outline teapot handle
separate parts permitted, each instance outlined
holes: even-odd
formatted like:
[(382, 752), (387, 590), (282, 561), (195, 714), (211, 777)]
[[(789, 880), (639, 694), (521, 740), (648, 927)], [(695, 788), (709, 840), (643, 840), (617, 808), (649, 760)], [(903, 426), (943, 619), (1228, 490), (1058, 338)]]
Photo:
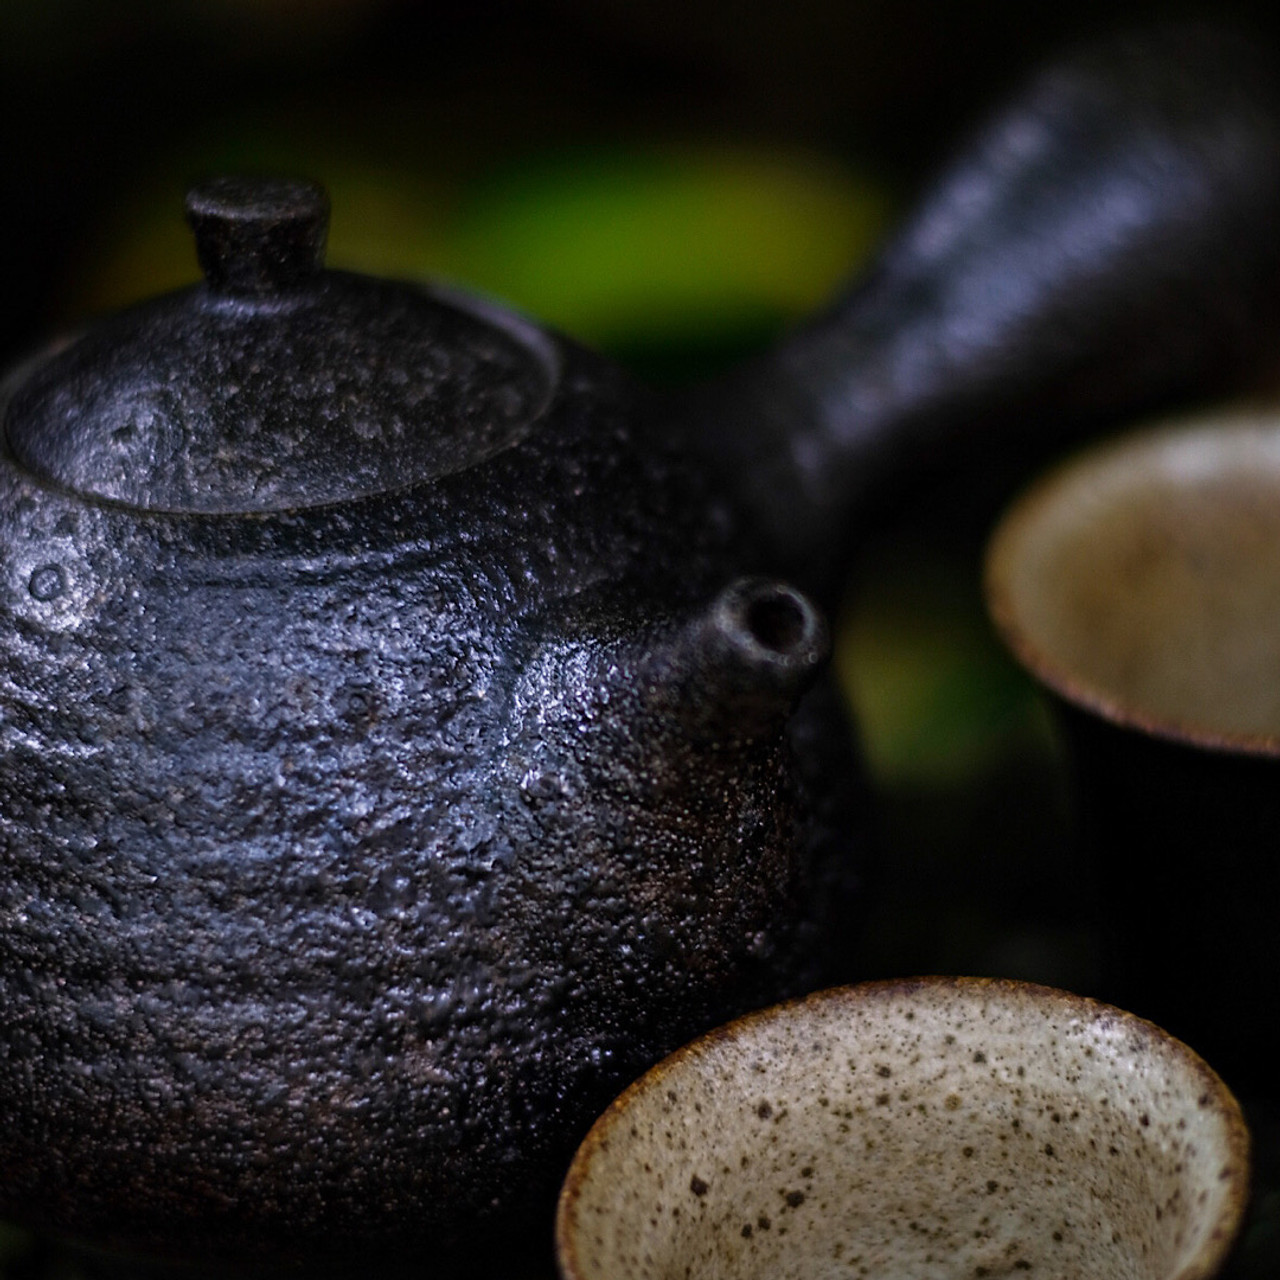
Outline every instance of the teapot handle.
[(930, 189), (863, 278), (835, 304), (726, 384), (695, 394), (692, 412), (707, 461), (763, 535), (762, 569), (790, 577), (820, 597), (843, 578), (855, 526), (884, 510), (923, 476), (981, 455), (985, 465), (1024, 471), (1069, 438), (1172, 401), (1242, 391), (1280, 352), (1280, 90), (1269, 51), (1234, 32), (1194, 24), (1163, 26), (1099, 43), (1035, 76), (1022, 94), (981, 128)]

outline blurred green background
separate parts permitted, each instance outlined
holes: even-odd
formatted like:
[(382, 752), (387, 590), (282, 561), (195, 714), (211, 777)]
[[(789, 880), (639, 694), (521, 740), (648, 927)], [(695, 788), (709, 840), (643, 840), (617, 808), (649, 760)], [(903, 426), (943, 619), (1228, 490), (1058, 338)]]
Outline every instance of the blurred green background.
[[(647, 378), (673, 385), (711, 372), (763, 345), (853, 273), (967, 121), (1047, 50), (1100, 28), (1171, 10), (1167, 4), (912, 0), (474, 0), (450, 6), (381, 0), (0, 0), (0, 354), (7, 362), (58, 328), (197, 275), (180, 208), (186, 182), (221, 168), (275, 169), (322, 178), (334, 198), (330, 264), (402, 276), (444, 276), (505, 298), (611, 354)], [(866, 977), (929, 971), (1023, 976), (1088, 992), (1098, 969), (1088, 876), (1074, 855), (1057, 747), (1039, 698), (990, 636), (977, 587), (982, 542), (1013, 478), (986, 479), (980, 458), (972, 473), (896, 512), (863, 546), (837, 629), (837, 670), (857, 712), (875, 790), (880, 850), (863, 952)], [(0, 1280), (76, 1274), (18, 1230), (0, 1227)], [(1240, 1275), (1264, 1275), (1278, 1232), (1273, 1155)], [(1216, 5), (1275, 35), (1273, 4)]]

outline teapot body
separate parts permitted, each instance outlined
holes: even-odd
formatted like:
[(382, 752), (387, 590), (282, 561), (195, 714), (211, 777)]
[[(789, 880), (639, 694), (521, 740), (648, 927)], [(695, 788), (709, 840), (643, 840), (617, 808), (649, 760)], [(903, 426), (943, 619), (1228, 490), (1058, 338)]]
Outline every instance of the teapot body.
[[(747, 738), (706, 731), (687, 708), (699, 675), (653, 668), (655, 649), (677, 668), (686, 616), (732, 576), (727, 522), (686, 462), (645, 438), (633, 389), (566, 344), (559, 386), (544, 417), (522, 442), (463, 472), (350, 502), (250, 515), (153, 513), (62, 492), (0, 460), (0, 677), (0, 1212), (65, 1237), (141, 1254), (283, 1261), (412, 1240), (440, 1247), (484, 1221), (545, 1207), (574, 1139), (617, 1087), (696, 1030), (812, 979), (810, 845), (782, 713)], [(652, 704), (656, 684), (678, 691), (667, 711)]]

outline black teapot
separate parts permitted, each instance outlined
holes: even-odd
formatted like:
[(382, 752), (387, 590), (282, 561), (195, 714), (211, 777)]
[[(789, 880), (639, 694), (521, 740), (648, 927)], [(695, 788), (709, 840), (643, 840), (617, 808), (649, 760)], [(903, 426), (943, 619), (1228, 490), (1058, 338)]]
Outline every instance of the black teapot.
[(594, 355), (502, 308), (448, 291), (323, 271), (326, 199), (312, 184), (222, 178), (195, 188), (186, 204), (207, 280), (50, 345), (8, 376), (0, 406), (0, 1214), (96, 1249), (239, 1269), (470, 1253), (544, 1213), (577, 1137), (617, 1087), (698, 1030), (820, 980), (843, 931), (858, 854), (845, 731), (820, 672), (828, 647), (821, 608), (847, 560), (850, 525), (898, 484), (970, 451), (1014, 448), (1008, 427), (1045, 439), (1164, 400), (1230, 388), (1268, 365), (1280, 310), (1280, 130), (1270, 75), (1247, 46), (1197, 29), (1110, 42), (1046, 73), (973, 141), (851, 294), (733, 379), (675, 401), (642, 391)]

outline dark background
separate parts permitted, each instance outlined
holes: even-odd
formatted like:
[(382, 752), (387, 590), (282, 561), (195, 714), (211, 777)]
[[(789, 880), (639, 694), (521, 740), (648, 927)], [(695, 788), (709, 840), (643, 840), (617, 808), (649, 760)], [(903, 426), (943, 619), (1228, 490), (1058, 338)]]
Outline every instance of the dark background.
[[(818, 152), (856, 164), (894, 191), (907, 191), (967, 117), (1045, 50), (1097, 29), (1169, 11), (1167, 5), (1089, 1), (1059, 6), (997, 0), (959, 5), (930, 0), (531, 0), (472, 0), (454, 5), (365, 0), (7, 0), (0, 7), (0, 353), (6, 356), (84, 304), (75, 282), (110, 239), (124, 209), (165, 178), (175, 187), (214, 160), (246, 158), (329, 168), (353, 154), (410, 184), (436, 183), (447, 196), (497, 166), (555, 151), (695, 141)], [(1268, 5), (1214, 6), (1252, 23), (1275, 25)]]
[[(333, 261), (403, 273), (458, 274), (553, 318), (648, 376), (679, 382), (749, 351), (840, 283), (974, 114), (1048, 51), (1099, 30), (1173, 12), (1167, 4), (908, 0), (471, 0), (451, 6), (365, 0), (0, 0), (0, 355), (6, 363), (57, 328), (195, 274), (179, 216), (183, 183), (219, 166), (273, 167), (323, 178), (334, 193)], [(1035, 979), (1091, 994), (1098, 970), (1091, 878), (1077, 855), (1058, 749), (1039, 697), (990, 636), (977, 587), (981, 547), (1004, 493), (959, 476), (952, 495), (929, 494), (897, 513), (865, 545), (837, 631), (839, 673), (858, 711), (876, 790), (881, 849), (863, 947), (865, 976), (963, 971)], [(1280, 1274), (1274, 1099), (1246, 1098), (1259, 1136), (1259, 1195), (1234, 1275)], [(645, 289), (645, 263), (724, 236), (725, 203), (737, 202), (749, 254), (699, 278), (697, 256), (668, 282), (657, 264)], [(0, 1277), (69, 1274), (20, 1232), (0, 1227)], [(581, 261), (581, 229), (563, 209), (625, 246), (631, 273), (600, 255), (596, 280)], [(1274, 4), (1214, 7), (1275, 39)], [(797, 265), (795, 288), (752, 274), (751, 255)], [(620, 293), (611, 309), (582, 301), (613, 282)], [(799, 193), (809, 202), (769, 221), (769, 210)], [(740, 183), (756, 173), (764, 187), (748, 200)], [(806, 244), (829, 230), (836, 244)], [(731, 182), (719, 155), (738, 165)], [(847, 196), (850, 217), (831, 212)]]

